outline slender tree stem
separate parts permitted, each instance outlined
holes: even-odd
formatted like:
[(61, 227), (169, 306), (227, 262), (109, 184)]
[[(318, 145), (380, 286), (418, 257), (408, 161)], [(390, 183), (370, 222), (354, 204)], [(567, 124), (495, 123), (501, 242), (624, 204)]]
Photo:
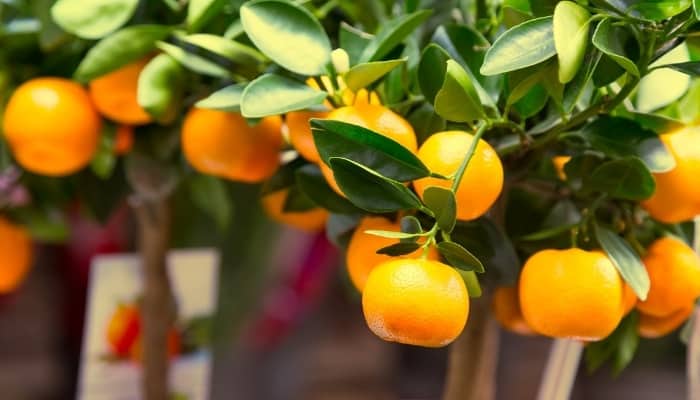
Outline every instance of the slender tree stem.
[(538, 393), (537, 400), (562, 400), (570, 397), (583, 348), (583, 342), (567, 339), (556, 339), (553, 343)]
[(141, 344), (143, 376), (143, 398), (147, 400), (167, 400), (169, 396), (168, 383), (168, 370), (167, 335), (176, 317), (175, 303), (166, 267), (166, 257), (169, 241), (171, 221), (171, 212), (168, 200), (164, 198), (148, 199), (138, 197), (132, 201), (139, 227), (139, 244), (142, 261), (143, 281), (143, 297), (141, 309), (142, 335)]
[[(700, 306), (696, 305), (693, 311), (691, 333), (687, 348), (687, 388), (689, 400), (700, 400)], [(695, 251), (700, 254), (700, 216), (696, 216), (694, 223), (694, 239), (693, 243)]]
[(453, 181), (451, 191), (456, 192), (459, 185), (469, 163), (474, 154), (479, 141), (487, 129), (487, 128), (491, 126), (489, 122), (481, 122), (477, 129), (472, 141), (459, 168), (456, 173)]
[(449, 348), (448, 369), (443, 400), (494, 400), (496, 390), (496, 373), (499, 344), (499, 329), (489, 310), (490, 298), (486, 293), (480, 298), (473, 300), (468, 323), (463, 333)]

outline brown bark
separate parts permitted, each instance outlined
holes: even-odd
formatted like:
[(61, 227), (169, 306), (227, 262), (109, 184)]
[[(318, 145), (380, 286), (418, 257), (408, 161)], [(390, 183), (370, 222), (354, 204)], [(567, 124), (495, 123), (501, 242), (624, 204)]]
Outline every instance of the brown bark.
[(169, 204), (166, 198), (150, 199), (139, 198), (132, 203), (138, 221), (139, 233), (139, 244), (142, 261), (143, 283), (143, 295), (141, 308), (142, 330), (142, 382), (143, 398), (147, 400), (165, 400), (169, 397), (168, 382), (168, 371), (167, 338), (168, 332), (176, 317), (175, 304), (166, 266), (166, 258), (170, 233), (171, 213)]
[(469, 320), (464, 331), (458, 339), (450, 346), (446, 384), (442, 400), (491, 400), (495, 399), (496, 383), (496, 371), (498, 358), (499, 340), (499, 328), (490, 311), (490, 297), (486, 293), (480, 298), (472, 299)]
[[(700, 306), (696, 305), (693, 314), (692, 319), (691, 334), (688, 342), (687, 351), (687, 392), (688, 400), (700, 400)], [(700, 254), (700, 216), (696, 216), (694, 223), (694, 239), (693, 246), (696, 253)]]
[(569, 398), (574, 384), (583, 348), (583, 342), (567, 339), (556, 339), (553, 342), (541, 382), (537, 399), (540, 400), (560, 400)]

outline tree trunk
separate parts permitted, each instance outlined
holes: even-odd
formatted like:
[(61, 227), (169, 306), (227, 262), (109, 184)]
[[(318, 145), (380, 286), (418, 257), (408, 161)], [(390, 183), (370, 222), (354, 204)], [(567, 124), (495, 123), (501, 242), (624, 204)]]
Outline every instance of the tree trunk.
[[(696, 304), (691, 318), (692, 318), (691, 334), (688, 342), (687, 351), (687, 392), (688, 400), (700, 400), (700, 306)], [(694, 227), (694, 237), (693, 246), (696, 253), (700, 254), (700, 216), (695, 218)]]
[(168, 369), (167, 336), (176, 316), (175, 304), (166, 266), (166, 257), (170, 235), (171, 211), (167, 198), (147, 199), (140, 197), (132, 203), (138, 221), (139, 231), (139, 244), (142, 261), (143, 283), (143, 296), (141, 308), (141, 318), (142, 332), (141, 343), (143, 376), (142, 380), (143, 400), (165, 400), (169, 397), (168, 382)]
[(583, 348), (583, 342), (567, 339), (555, 339), (552, 344), (549, 357), (544, 372), (538, 394), (537, 400), (560, 400), (569, 398), (574, 384)]
[(498, 358), (499, 340), (499, 327), (490, 312), (490, 297), (486, 293), (480, 298), (472, 299), (469, 320), (463, 333), (450, 347), (445, 391), (443, 395), (443, 400), (491, 400), (495, 398), (496, 371)]

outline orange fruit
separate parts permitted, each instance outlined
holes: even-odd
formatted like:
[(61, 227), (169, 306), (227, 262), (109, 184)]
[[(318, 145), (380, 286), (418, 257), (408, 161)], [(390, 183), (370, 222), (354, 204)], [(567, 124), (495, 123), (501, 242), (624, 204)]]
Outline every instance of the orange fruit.
[(640, 312), (638, 332), (641, 337), (652, 339), (658, 338), (666, 335), (677, 329), (679, 327), (690, 317), (693, 311), (693, 306), (690, 306), (672, 313), (668, 316), (660, 317), (651, 316)]
[(439, 347), (444, 346), (455, 340), (462, 331), (466, 323), (469, 311), (469, 299), (466, 287), (459, 273), (449, 266), (433, 260), (413, 259), (396, 259), (382, 263), (373, 270), (367, 279), (362, 298), (363, 312), (369, 328), (383, 340), (427, 347)]
[(151, 116), (138, 104), (137, 97), (139, 75), (151, 58), (145, 58), (138, 61), (131, 63), (105, 75), (98, 77), (89, 83), (90, 96), (101, 114), (114, 121), (122, 124), (135, 125), (147, 124), (152, 121)]
[(118, 155), (124, 155), (131, 151), (133, 147), (134, 137), (133, 128), (128, 125), (119, 125), (116, 131), (114, 142), (114, 153)]
[(692, 249), (679, 239), (668, 237), (664, 237), (652, 242), (643, 260), (650, 279), (650, 287), (646, 301), (638, 302), (637, 307), (643, 313), (656, 317), (664, 317), (691, 306), (700, 294), (700, 258)]
[[(352, 106), (342, 107), (332, 111), (327, 118), (333, 120), (337, 120), (361, 126), (374, 131), (395, 141), (409, 150), (415, 153), (417, 148), (417, 141), (415, 133), (411, 125), (403, 118), (389, 109), (380, 105), (362, 103)], [(338, 193), (343, 194), (336, 182), (332, 170), (324, 162), (320, 163), (321, 171), (331, 187)]]
[[(362, 292), (367, 278), (372, 270), (378, 265), (389, 260), (398, 258), (381, 254), (377, 254), (376, 251), (382, 248), (396, 243), (395, 239), (386, 238), (365, 233), (365, 231), (370, 230), (401, 231), (400, 224), (379, 216), (368, 216), (362, 219), (362, 220), (353, 233), (349, 242), (346, 254), (346, 264), (349, 275), (352, 282), (358, 291)], [(435, 247), (431, 246), (428, 254), (428, 258), (434, 260), (438, 260), (439, 256)], [(408, 255), (402, 256), (402, 258), (419, 258), (423, 249), (419, 249)]]
[[(457, 208), (457, 218), (461, 220), (470, 220), (475, 219), (486, 213), (500, 195), (503, 185), (503, 168), (500, 160), (494, 149), (485, 141), (480, 139), (456, 192)], [(418, 152), (418, 158), (433, 172), (446, 176), (452, 176), (457, 172), (473, 140), (473, 135), (463, 131), (446, 131), (433, 134), (423, 143)], [(448, 188), (452, 185), (452, 179), (447, 180), (430, 177), (414, 181), (415, 190), (422, 197), (424, 192), (428, 187), (433, 186)]]
[(497, 288), (494, 292), (492, 302), (492, 310), (497, 321), (507, 330), (523, 335), (533, 335), (534, 331), (532, 330), (524, 319), (522, 314), (517, 286), (513, 287), (507, 287), (503, 286)]
[(612, 263), (603, 253), (572, 248), (565, 250), (542, 250), (532, 255), (526, 262), (521, 272), (519, 287), (520, 293), (520, 303), (525, 320), (532, 329), (541, 334), (552, 337), (585, 340), (599, 340), (609, 335), (616, 327), (622, 318), (623, 302), (623, 281)]
[(638, 299), (632, 288), (628, 284), (624, 283), (623, 288), (623, 316), (625, 316), (634, 309), (637, 303)]
[(664, 223), (675, 223), (689, 220), (700, 214), (700, 185), (694, 184), (700, 175), (700, 127), (686, 127), (681, 130), (659, 136), (677, 163), (675, 168), (667, 172), (653, 174), (656, 182), (656, 189), (654, 194), (641, 204), (653, 218)]
[(299, 111), (287, 113), (285, 120), (287, 125), (291, 144), (299, 153), (303, 157), (309, 161), (316, 163), (321, 161), (318, 151), (315, 144), (309, 123), (309, 120), (313, 118), (325, 118), (329, 112)]
[(52, 176), (64, 176), (75, 172), (88, 165), (97, 150), (101, 125), (101, 120), (87, 93), (81, 85), (66, 79), (45, 77), (30, 80), (18, 87), (10, 98), (5, 109), (3, 123), (4, 135), (17, 162), (26, 169), (35, 173)]
[(27, 231), (22, 227), (13, 223), (4, 217), (0, 217), (0, 293), (8, 293), (16, 289), (24, 280), (32, 264), (32, 241)]
[(183, 123), (181, 140), (183, 153), (193, 168), (203, 173), (242, 182), (255, 183), (263, 181), (273, 175), (279, 166), (279, 155), (283, 142), (281, 134), (281, 119), (277, 117), (265, 117), (253, 127), (238, 113), (196, 108), (192, 108), (186, 115)]
[(557, 176), (560, 180), (565, 181), (567, 177), (564, 170), (565, 165), (571, 160), (572, 156), (556, 156), (552, 158), (552, 162), (554, 166)]
[(107, 333), (107, 339), (111, 352), (118, 357), (128, 357), (141, 332), (140, 316), (138, 308), (134, 305), (128, 305), (120, 304), (117, 308), (108, 322)]
[(326, 210), (319, 208), (314, 208), (306, 211), (292, 212), (284, 212), (283, 209), (288, 193), (288, 189), (283, 189), (263, 196), (261, 200), (264, 209), (269, 217), (273, 220), (286, 225), (292, 226), (301, 230), (309, 232), (316, 232), (320, 231), (324, 228), (329, 215)]

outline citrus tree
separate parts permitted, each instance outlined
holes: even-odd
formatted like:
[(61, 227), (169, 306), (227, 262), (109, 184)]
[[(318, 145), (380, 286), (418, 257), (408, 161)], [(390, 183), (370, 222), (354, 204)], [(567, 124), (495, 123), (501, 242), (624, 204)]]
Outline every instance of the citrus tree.
[[(671, 333), (691, 317), (700, 289), (700, 259), (689, 245), (693, 238), (693, 218), (700, 213), (700, 128), (694, 127), (700, 113), (698, 20), (700, 4), (691, 1), (613, 0), (307, 1), (139, 0), (14, 0), (1, 3), (3, 127), (1, 248), (4, 267), (2, 290), (13, 290), (29, 265), (29, 235), (41, 240), (60, 240), (65, 234), (59, 211), (77, 198), (88, 205), (96, 217), (104, 218), (121, 199), (128, 198), (137, 216), (145, 280), (142, 316), (144, 323), (144, 392), (147, 399), (167, 398), (167, 334), (175, 313), (164, 261), (173, 222), (171, 204), (187, 187), (194, 203), (223, 226), (232, 219), (225, 180), (260, 185), (261, 204), (272, 219), (312, 233), (322, 230), (346, 253), (347, 274), (362, 297), (362, 309), (369, 329), (384, 340), (433, 348), (453, 343), (445, 399), (493, 397), (496, 338), (491, 314), (508, 330), (554, 337), (566, 351), (551, 358), (547, 371), (575, 367), (584, 341), (588, 366), (596, 368), (608, 360), (618, 372), (633, 359), (639, 336), (653, 338)], [(555, 381), (547, 373), (540, 398), (566, 398), (573, 378)], [(692, 324), (688, 324), (689, 370), (696, 372), (700, 358)], [(691, 393), (698, 393), (697, 376), (690, 376)]]

